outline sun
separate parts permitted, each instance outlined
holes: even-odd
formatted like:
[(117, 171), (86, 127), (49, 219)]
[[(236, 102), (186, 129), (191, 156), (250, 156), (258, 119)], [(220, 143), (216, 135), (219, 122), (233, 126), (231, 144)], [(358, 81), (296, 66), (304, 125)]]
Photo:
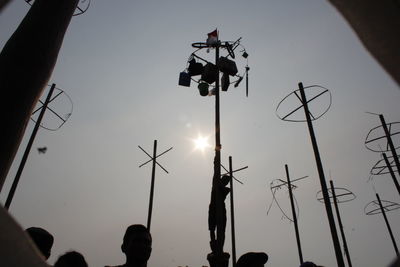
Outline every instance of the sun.
[(193, 139), (193, 142), (195, 146), (194, 150), (199, 150), (203, 152), (204, 152), (204, 150), (212, 146), (208, 143), (208, 137), (201, 136), (200, 133), (196, 139)]

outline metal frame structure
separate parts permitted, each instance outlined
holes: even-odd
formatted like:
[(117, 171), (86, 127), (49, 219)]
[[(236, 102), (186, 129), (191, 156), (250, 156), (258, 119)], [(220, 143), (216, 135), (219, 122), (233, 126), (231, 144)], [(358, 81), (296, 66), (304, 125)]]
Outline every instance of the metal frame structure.
[[(267, 213), (268, 214), (271, 207), (274, 201), (277, 205), (281, 211), (284, 216), (291, 221), (294, 222), (295, 234), (297, 245), (299, 257), (300, 265), (303, 264), (303, 257), (302, 252), (299, 232), (298, 228), (298, 224), (299, 210), (297, 201), (292, 191), (294, 189), (298, 187), (292, 183), (309, 177), (308, 176), (304, 176), (291, 181), (290, 179), (288, 166), (289, 165), (285, 164), (286, 177), (286, 181), (281, 179), (277, 179), (273, 180), (270, 184), (270, 189), (273, 195), (273, 199)], [(282, 188), (281, 187), (285, 185), (288, 189), (290, 200), (292, 215), (293, 219), (286, 215), (286, 214), (280, 206), (277, 200), (275, 195), (277, 190)], [(274, 181), (280, 182), (276, 185), (273, 185)], [(296, 206), (297, 208), (297, 215), (296, 212)]]
[[(394, 202), (383, 200), (381, 200), (378, 193), (376, 193), (376, 196), (377, 200), (372, 201), (367, 204), (364, 209), (365, 214), (368, 215), (382, 214), (384, 218), (389, 234), (391, 238), (394, 249), (398, 258), (399, 255), (399, 251), (392, 231), (387, 217), (385, 212), (396, 210), (400, 208), (400, 204)], [(370, 206), (374, 206), (370, 208), (369, 209)]]
[[(62, 122), (56, 127), (47, 126), (46, 123), (42, 122), (40, 123), (40, 127), (47, 130), (52, 131), (56, 131), (62, 127), (67, 121), (69, 119), (73, 112), (73, 103), (71, 97), (63, 90), (57, 87), (54, 88), (54, 93), (55, 95), (51, 97), (46, 108), (50, 112), (57, 118)], [(70, 103), (71, 107), (67, 113), (63, 116), (56, 112), (54, 108), (50, 107), (50, 103), (63, 96), (65, 96), (64, 100), (65, 98)], [(34, 110), (30, 119), (35, 123), (36, 123), (37, 119), (36, 120), (33, 116), (42, 109), (44, 105), (44, 101), (40, 100), (38, 101), (41, 105)]]
[[(331, 95), (328, 89), (321, 86), (316, 85), (304, 87), (302, 83), (298, 84), (299, 89), (295, 91), (288, 95), (293, 95), (300, 101), (300, 105), (285, 115), (281, 116), (278, 111), (283, 102), (288, 99), (287, 95), (278, 105), (276, 113), (278, 117), (282, 120), (287, 121), (298, 122), (302, 122), (306, 121), (309, 130), (311, 142), (312, 144), (317, 167), (321, 188), (323, 195), (324, 199), (324, 203), (327, 215), (336, 257), (338, 267), (344, 267), (344, 263), (343, 256), (341, 252), (339, 240), (333, 215), (331, 204), (329, 198), (324, 172), (320, 155), (315, 135), (313, 126), (312, 121), (318, 119), (328, 111), (331, 104)], [(329, 92), (329, 104), (323, 113), (319, 115), (315, 115), (311, 113), (308, 105), (312, 101), (323, 95), (327, 94)], [(312, 88), (323, 89), (322, 92), (314, 96), (310, 99), (307, 99), (305, 92), (305, 89), (311, 90), (309, 89)], [(290, 119), (289, 117), (294, 114), (303, 108), (306, 120), (302, 119)]]
[[(373, 128), (369, 131), (366, 137), (365, 144), (366, 148), (374, 152), (378, 152), (382, 153), (382, 158), (384, 159), (378, 161), (372, 168), (370, 172), (373, 175), (379, 175), (391, 173), (390, 174), (400, 196), (400, 186), (395, 174), (396, 171), (400, 175), (400, 165), (399, 156), (396, 150), (400, 145), (396, 146), (393, 144), (392, 136), (400, 135), (400, 122), (386, 123), (383, 114), (374, 114), (379, 116), (381, 123), (381, 125)], [(384, 148), (377, 142), (385, 139), (386, 143)], [(390, 151), (392, 155), (388, 157), (385, 152), (389, 152)], [(377, 144), (377, 148), (370, 147), (374, 144)]]

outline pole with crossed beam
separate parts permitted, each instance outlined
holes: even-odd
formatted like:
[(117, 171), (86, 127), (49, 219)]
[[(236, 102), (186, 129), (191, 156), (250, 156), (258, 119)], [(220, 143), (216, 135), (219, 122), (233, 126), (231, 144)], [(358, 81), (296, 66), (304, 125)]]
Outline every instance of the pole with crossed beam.
[(309, 131), (313, 149), (319, 177), (321, 187), (326, 211), (333, 243), (338, 267), (345, 267), (344, 263), (343, 256), (341, 252), (340, 245), (337, 232), (332, 209), (329, 199), (328, 191), (324, 173), (322, 162), (319, 151), (315, 135), (310, 113), (308, 106), (308, 102), (305, 94), (303, 84), (300, 82), (298, 85), (301, 96), (301, 100), (304, 110)]
[(43, 117), (49, 103), (52, 101), (51, 98), (52, 95), (56, 85), (52, 84), (46, 99), (43, 105), (38, 118), (35, 125), (22, 158), (18, 169), (12, 185), (4, 206), (6, 210), (8, 210), (12, 201), (14, 195), (19, 181), (26, 162), (28, 157), (35, 138), (41, 123)]
[(379, 205), (381, 212), (383, 216), (391, 238), (395, 251), (397, 256), (399, 256), (399, 251), (392, 231), (388, 220), (385, 212), (385, 208), (382, 204), (382, 202), (377, 192), (376, 195)]
[(340, 214), (338, 204), (338, 199), (336, 195), (335, 188), (332, 180), (330, 180), (330, 182), (332, 197), (334, 201), (334, 205), (336, 213), (336, 215), (340, 231), (342, 237), (343, 245), (344, 250), (348, 264), (349, 267), (352, 267), (352, 263), (351, 260), (347, 243)]
[(399, 159), (397, 155), (396, 149), (394, 146), (391, 136), (400, 133), (391, 133), (391, 124), (389, 124), (389, 129), (382, 114), (380, 114), (379, 117), (381, 121), (382, 126), (384, 130), (386, 138), (387, 138), (387, 145), (389, 146), (391, 153), (392, 151), (393, 158), (396, 164), (398, 173), (400, 174), (400, 163)]
[(397, 190), (400, 195), (400, 186), (398, 182), (394, 172), (392, 166), (387, 157), (385, 153), (382, 153), (382, 155), (385, 161), (387, 167), (390, 173)]
[(243, 167), (235, 170), (233, 170), (232, 161), (232, 156), (229, 156), (229, 172), (221, 163), (221, 167), (228, 173), (222, 174), (225, 175), (229, 173), (230, 178), (231, 176), (230, 183), (230, 200), (231, 220), (231, 227), (232, 257), (232, 266), (235, 267), (236, 265), (236, 248), (235, 231), (234, 210), (234, 206), (233, 185), (233, 179), (235, 180), (241, 184), (243, 184), (240, 180), (236, 179), (233, 175), (234, 172), (237, 172), (248, 168), (248, 166)]
[(300, 240), (299, 230), (298, 229), (298, 225), (295, 207), (293, 194), (292, 192), (292, 188), (296, 188), (297, 186), (292, 184), (293, 182), (308, 178), (308, 176), (301, 177), (293, 180), (290, 180), (288, 165), (286, 164), (285, 163), (285, 168), (287, 181), (286, 181), (279, 179), (278, 180), (282, 183), (272, 187), (270, 189), (279, 188), (283, 185), (287, 185), (289, 193), (291, 206), (292, 213), (295, 231), (296, 238), (299, 257), (300, 264), (304, 263), (303, 262), (303, 258)]
[(150, 157), (150, 160), (147, 161), (139, 166), (139, 168), (143, 166), (152, 161), (152, 176), (150, 192), (149, 208), (148, 213), (147, 228), (150, 232), (151, 220), (153, 203), (154, 189), (155, 179), (155, 175), (156, 163), (163, 170), (168, 174), (168, 171), (161, 165), (156, 161), (156, 157), (157, 158), (171, 150), (172, 150), (173, 147), (170, 148), (158, 155), (157, 154), (157, 140), (154, 140), (153, 152), (153, 156), (146, 152), (142, 147), (138, 146), (146, 155)]

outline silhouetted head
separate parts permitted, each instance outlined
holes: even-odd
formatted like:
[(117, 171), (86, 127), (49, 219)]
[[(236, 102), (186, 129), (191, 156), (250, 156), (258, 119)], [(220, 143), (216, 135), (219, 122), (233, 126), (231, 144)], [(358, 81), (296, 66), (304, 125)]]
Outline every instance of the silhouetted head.
[(302, 267), (322, 267), (324, 266), (316, 265), (315, 263), (308, 261), (304, 262), (299, 266)]
[(399, 267), (400, 265), (400, 256), (398, 257), (396, 257), (398, 258), (394, 260), (389, 267)]
[(143, 225), (139, 224), (135, 224), (128, 227), (126, 231), (124, 236), (123, 243), (121, 247), (122, 252), (126, 255), (127, 262), (132, 263), (142, 264), (148, 261), (150, 257), (152, 249), (152, 238), (150, 233), (147, 228)]
[(266, 253), (260, 252), (250, 252), (243, 254), (238, 260), (236, 266), (237, 267), (263, 267), (264, 265), (268, 260), (268, 256)]
[(299, 266), (302, 267), (317, 267), (317, 265), (312, 262), (308, 261), (304, 262)]
[(31, 227), (26, 229), (26, 231), (34, 242), (43, 255), (46, 259), (46, 260), (50, 257), (51, 253), (51, 249), (53, 245), (54, 239), (52, 235), (49, 232), (42, 228), (36, 227)]
[(71, 251), (64, 254), (58, 258), (54, 265), (54, 267), (88, 267), (88, 265), (83, 255), (78, 252), (74, 251)]

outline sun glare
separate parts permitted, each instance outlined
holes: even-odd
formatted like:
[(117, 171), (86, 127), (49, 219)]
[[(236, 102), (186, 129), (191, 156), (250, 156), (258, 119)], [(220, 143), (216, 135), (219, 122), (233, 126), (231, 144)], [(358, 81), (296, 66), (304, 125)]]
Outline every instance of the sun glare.
[(209, 143), (208, 142), (208, 137), (204, 137), (200, 135), (197, 137), (198, 138), (193, 140), (195, 146), (195, 150), (199, 150), (203, 152), (206, 148), (211, 147)]

